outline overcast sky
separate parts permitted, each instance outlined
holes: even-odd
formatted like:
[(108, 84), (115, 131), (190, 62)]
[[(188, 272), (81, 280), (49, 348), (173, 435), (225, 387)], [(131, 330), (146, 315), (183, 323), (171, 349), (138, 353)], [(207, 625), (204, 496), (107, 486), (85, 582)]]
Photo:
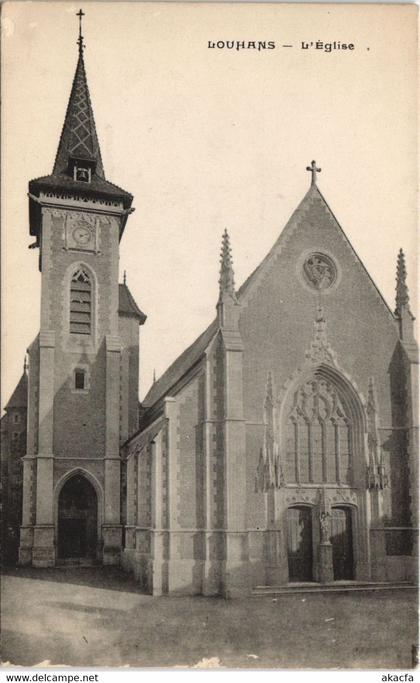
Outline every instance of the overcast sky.
[[(83, 3), (86, 69), (107, 178), (134, 194), (135, 213), (130, 218), (121, 244), (120, 273), (127, 269), (127, 282), (137, 302), (149, 317), (141, 332), (141, 397), (150, 386), (154, 367), (158, 375), (213, 319), (218, 291), (218, 263), (222, 231), (226, 226), (231, 234), (236, 280), (238, 286), (265, 256), (310, 185), (306, 167), (314, 158), (322, 168), (318, 183), (338, 220), (390, 306), (394, 307), (396, 253), (401, 246), (406, 250), (413, 307), (415, 274), (416, 163), (415, 148), (415, 42), (416, 10), (414, 6), (234, 5), (111, 3)], [(3, 5), (2, 219), (3, 233), (3, 403), (7, 400), (22, 371), (25, 350), (39, 329), (40, 285), (36, 250), (27, 250), (33, 239), (28, 232), (27, 183), (31, 179), (51, 172), (77, 60), (77, 4), (20, 2)], [(220, 50), (207, 48), (208, 40), (276, 41), (274, 50)], [(301, 50), (301, 41), (354, 43), (354, 51)]]

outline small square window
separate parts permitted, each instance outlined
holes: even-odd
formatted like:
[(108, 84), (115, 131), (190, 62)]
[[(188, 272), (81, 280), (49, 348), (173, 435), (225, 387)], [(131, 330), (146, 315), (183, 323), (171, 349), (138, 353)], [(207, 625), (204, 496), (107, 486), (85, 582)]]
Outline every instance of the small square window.
[(76, 369), (74, 373), (74, 388), (77, 390), (85, 390), (86, 386), (85, 385), (86, 374), (85, 370), (81, 369)]

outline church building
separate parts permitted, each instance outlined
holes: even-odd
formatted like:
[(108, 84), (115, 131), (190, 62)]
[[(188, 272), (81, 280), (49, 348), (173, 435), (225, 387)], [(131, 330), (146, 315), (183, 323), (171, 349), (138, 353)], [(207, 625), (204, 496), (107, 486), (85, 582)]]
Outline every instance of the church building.
[(366, 270), (319, 189), (317, 163), (308, 166), (310, 187), (267, 256), (239, 288), (235, 287), (232, 250), (227, 231), (222, 238), (218, 295), (214, 320), (151, 387), (141, 405), (138, 398), (139, 328), (147, 320), (125, 283), (118, 283), (119, 248), (134, 197), (105, 178), (84, 65), (83, 40), (80, 30), (77, 67), (52, 174), (29, 182), (29, 228), (38, 249), (42, 285), (40, 331), (28, 350), (26, 453), (23, 458), (19, 564), (48, 568), (64, 562), (120, 565), (135, 576), (140, 589), (153, 594), (247, 595), (258, 586), (289, 586), (297, 583), (372, 582), (414, 581), (416, 575), (418, 490), (417, 449), (417, 349), (402, 250), (397, 257), (396, 310), (391, 310)]

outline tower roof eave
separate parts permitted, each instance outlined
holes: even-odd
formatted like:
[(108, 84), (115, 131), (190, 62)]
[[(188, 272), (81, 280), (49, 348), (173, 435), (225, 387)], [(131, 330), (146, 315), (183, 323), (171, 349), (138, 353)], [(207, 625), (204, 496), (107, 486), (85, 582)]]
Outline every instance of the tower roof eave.
[[(79, 181), (75, 181), (71, 177), (63, 175), (49, 175), (31, 180), (28, 187), (30, 195), (39, 197), (41, 191), (63, 192), (70, 193), (75, 196), (80, 196), (94, 199), (97, 198), (109, 199), (121, 203), (125, 211), (131, 208), (133, 199), (133, 195), (114, 184), (104, 179), (94, 175), (90, 183)], [(38, 236), (41, 224), (40, 205), (30, 198), (29, 201), (29, 219), (30, 227), (29, 231), (31, 235)], [(123, 217), (120, 233), (120, 237), (122, 236), (125, 226), (128, 214)]]

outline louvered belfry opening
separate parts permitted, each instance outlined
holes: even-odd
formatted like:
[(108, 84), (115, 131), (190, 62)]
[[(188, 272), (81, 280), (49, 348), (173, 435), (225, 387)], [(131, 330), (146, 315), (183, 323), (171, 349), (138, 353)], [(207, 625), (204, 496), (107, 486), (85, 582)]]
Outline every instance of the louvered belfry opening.
[(78, 268), (75, 272), (71, 280), (70, 295), (70, 334), (90, 335), (92, 331), (92, 286), (91, 279), (86, 271), (82, 268)]

